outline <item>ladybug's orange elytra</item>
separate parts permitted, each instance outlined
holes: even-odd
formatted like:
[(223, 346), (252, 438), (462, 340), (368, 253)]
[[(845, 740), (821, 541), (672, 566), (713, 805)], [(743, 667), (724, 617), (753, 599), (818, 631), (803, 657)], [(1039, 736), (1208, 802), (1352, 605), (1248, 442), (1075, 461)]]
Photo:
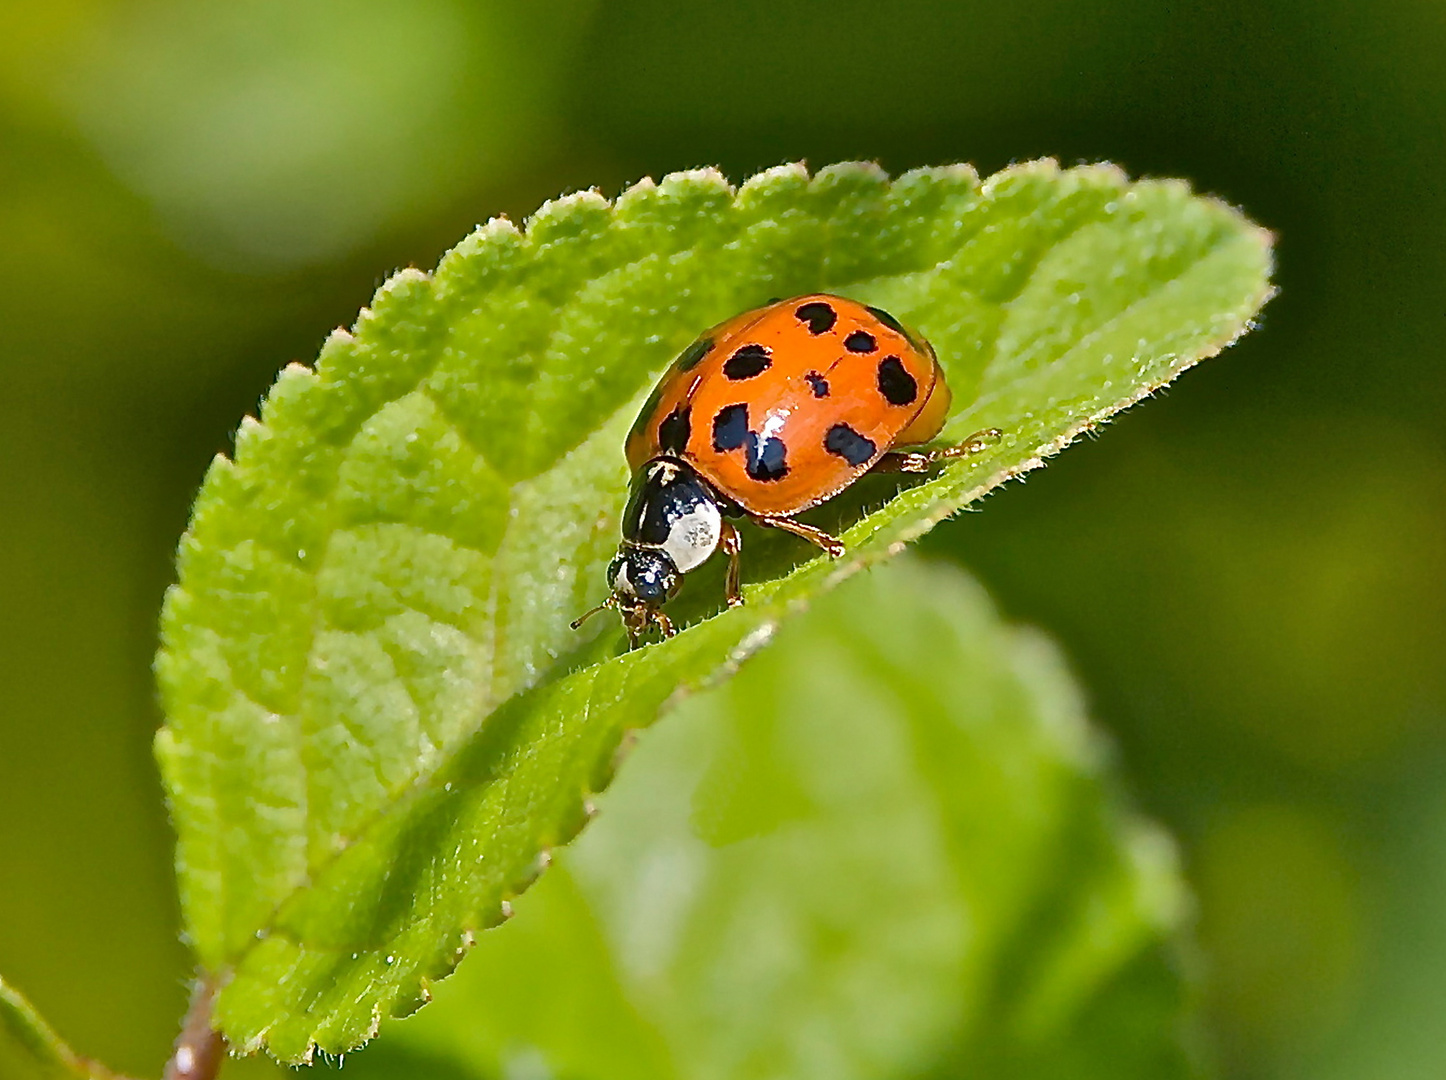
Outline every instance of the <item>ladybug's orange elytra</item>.
[(654, 622), (667, 637), (674, 629), (660, 608), (679, 589), (681, 577), (722, 546), (729, 557), (728, 600), (731, 607), (742, 602), (738, 581), (739, 535), (727, 518), (742, 518), (795, 533), (836, 557), (844, 551), (840, 541), (791, 517), (834, 496), (870, 469), (919, 472), (944, 459), (974, 452), (999, 435), (996, 430), (982, 431), (960, 446), (921, 453), (896, 453), (893, 448), (924, 443), (939, 434), (949, 410), (950, 392), (932, 347), (886, 312), (839, 296), (812, 294), (770, 304), (718, 324), (689, 346), (663, 375), (626, 439), (626, 455), (634, 474), (620, 548), (607, 573), (612, 596), (575, 623), (608, 606), (620, 610), (634, 644)]

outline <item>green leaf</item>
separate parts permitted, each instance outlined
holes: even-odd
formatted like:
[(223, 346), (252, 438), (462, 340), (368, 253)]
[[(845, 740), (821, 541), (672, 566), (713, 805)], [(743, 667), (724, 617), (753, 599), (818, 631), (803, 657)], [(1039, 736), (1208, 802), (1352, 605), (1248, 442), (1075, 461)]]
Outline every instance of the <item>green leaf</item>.
[(113, 1074), (76, 1054), (57, 1034), (22, 994), (0, 977), (0, 1075), (13, 1080), (32, 1077), (36, 1080), (114, 1080)]
[[(178, 865), (187, 930), (205, 968), (226, 982), (215, 1017), (234, 1047), (304, 1061), (316, 1046), (338, 1053), (369, 1039), (384, 1015), (411, 1010), (585, 821), (588, 798), (606, 784), (625, 731), (647, 725), (680, 692), (731, 670), (809, 598), (903, 544), (1236, 338), (1268, 296), (1269, 236), (1231, 210), (1174, 182), (1129, 183), (1111, 166), (1061, 170), (1048, 161), (1009, 169), (981, 184), (967, 167), (918, 170), (891, 182), (872, 166), (771, 169), (734, 191), (711, 170), (640, 183), (611, 203), (589, 192), (548, 203), (522, 230), (493, 221), (451, 251), (433, 276), (405, 270), (385, 285), (351, 331), (332, 334), (314, 371), (293, 364), (238, 433), (234, 461), (217, 458), (198, 497), (165, 610), (158, 673), (168, 720), (156, 742), (179, 836)], [(620, 654), (620, 632), (597, 619), (582, 636), (567, 621), (601, 598), (627, 479), (620, 442), (655, 377), (702, 328), (772, 297), (823, 289), (882, 305), (926, 333), (939, 351), (957, 402), (945, 439), (993, 425), (1006, 433), (998, 445), (892, 497), (900, 481), (871, 477), (822, 510), (818, 522), (843, 531), (850, 555), (830, 564), (789, 536), (747, 536), (745, 607), (721, 613), (718, 568), (695, 574), (674, 612), (693, 626), (668, 643)]]
[(451, 1062), (475, 1076), (556, 1076), (579, 1080), (705, 1080), (817, 1076), (845, 1080), (922, 1077), (1161, 1080), (1195, 1073), (1183, 1036), (1187, 988), (1175, 962), (1173, 938), (1186, 904), (1171, 845), (1154, 828), (1120, 809), (1074, 687), (1053, 647), (1035, 632), (1002, 625), (979, 588), (956, 569), (904, 560), (826, 595), (722, 690), (695, 698), (643, 739), (616, 784), (599, 799), (600, 817), (518, 905), (518, 918), (487, 937), (430, 1008), (347, 1065), (358, 1080), (452, 1073), (419, 1062)]

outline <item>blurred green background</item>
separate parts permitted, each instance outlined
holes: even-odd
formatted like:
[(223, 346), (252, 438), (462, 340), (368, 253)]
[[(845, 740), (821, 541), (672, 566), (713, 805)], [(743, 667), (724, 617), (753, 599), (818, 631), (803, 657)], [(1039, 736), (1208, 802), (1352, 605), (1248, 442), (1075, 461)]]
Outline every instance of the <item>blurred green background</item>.
[(1010, 616), (1039, 624), (1063, 642), (1143, 806), (1179, 835), (1195, 890), (1217, 1052), (1229, 1077), (1426, 1077), (1446, 1073), (1446, 375), (1446, 8), (1438, 3), (962, 3), (763, 0), (700, 4), (339, 0), (56, 0), (44, 6), (0, 0), (0, 744), (0, 966), (80, 1049), (132, 1074), (154, 1075), (174, 1033), (188, 971), (169, 864), (170, 839), (148, 743), (158, 721), (149, 672), (157, 610), (190, 498), (209, 460), (287, 360), (308, 360), (395, 266), (429, 266), (476, 223), (502, 211), (518, 219), (552, 194), (714, 163), (735, 179), (784, 160), (878, 159), (889, 170), (965, 159), (986, 172), (1034, 156), (1116, 161), (1134, 174), (1186, 176), (1279, 232), (1279, 295), (1257, 333), (1039, 474), (939, 530), (921, 546), (978, 574)]

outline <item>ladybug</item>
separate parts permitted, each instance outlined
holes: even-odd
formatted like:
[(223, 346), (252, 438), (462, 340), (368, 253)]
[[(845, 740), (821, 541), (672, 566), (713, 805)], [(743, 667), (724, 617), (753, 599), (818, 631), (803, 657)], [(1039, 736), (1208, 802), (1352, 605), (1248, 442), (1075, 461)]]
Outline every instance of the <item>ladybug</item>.
[(728, 557), (726, 593), (729, 607), (743, 603), (739, 578), (740, 535), (730, 518), (791, 532), (837, 558), (846, 550), (837, 538), (793, 516), (833, 497), (868, 471), (923, 472), (942, 461), (974, 453), (1000, 436), (996, 429), (983, 430), (956, 447), (900, 452), (894, 447), (923, 444), (940, 433), (952, 398), (932, 346), (885, 311), (834, 295), (810, 294), (750, 310), (712, 328), (687, 347), (660, 379), (626, 438), (626, 456), (633, 475), (622, 523), (622, 542), (606, 573), (611, 596), (572, 623), (574, 630), (598, 610), (617, 609), (635, 646), (654, 623), (666, 639), (676, 631), (660, 607), (677, 593), (684, 575), (702, 565), (720, 546)]

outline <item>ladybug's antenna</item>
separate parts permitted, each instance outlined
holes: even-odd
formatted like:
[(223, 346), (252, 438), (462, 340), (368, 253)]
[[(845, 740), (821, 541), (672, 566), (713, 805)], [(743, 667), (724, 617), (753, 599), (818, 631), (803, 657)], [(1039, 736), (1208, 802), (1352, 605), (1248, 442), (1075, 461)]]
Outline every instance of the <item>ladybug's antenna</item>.
[(589, 610), (570, 623), (571, 629), (576, 630), (580, 628), (584, 622), (592, 616), (602, 611), (612, 608), (616, 606), (616, 602), (615, 598), (610, 596), (607, 600)]

